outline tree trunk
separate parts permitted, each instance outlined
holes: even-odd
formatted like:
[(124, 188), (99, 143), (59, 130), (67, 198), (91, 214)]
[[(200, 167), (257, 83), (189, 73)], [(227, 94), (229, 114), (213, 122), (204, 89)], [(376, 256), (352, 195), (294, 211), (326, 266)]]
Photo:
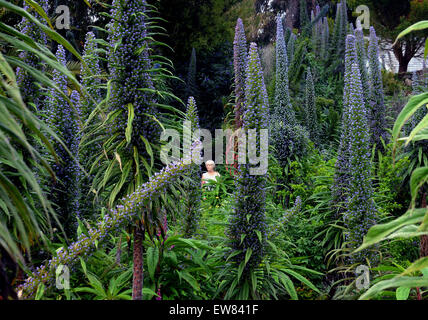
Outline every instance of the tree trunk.
[(396, 45), (392, 47), (394, 55), (398, 61), (399, 64), (399, 68), (398, 73), (406, 73), (407, 71), (408, 65), (413, 56), (414, 55), (410, 53), (412, 52), (406, 48), (406, 49), (403, 54), (402, 45), (402, 43), (398, 41)]
[(143, 246), (144, 234), (144, 230), (140, 221), (134, 229), (134, 236), (133, 259), (133, 277), (132, 300), (142, 300), (143, 278), (143, 256), (144, 250)]
[(298, 0), (290, 0), (288, 6), (286, 13), (285, 24), (286, 22), (286, 27), (293, 29), (298, 14), (299, 2)]

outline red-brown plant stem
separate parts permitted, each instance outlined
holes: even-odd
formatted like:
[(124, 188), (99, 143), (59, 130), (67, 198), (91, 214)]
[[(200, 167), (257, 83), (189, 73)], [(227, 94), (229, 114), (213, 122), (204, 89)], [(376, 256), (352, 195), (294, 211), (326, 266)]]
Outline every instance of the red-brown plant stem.
[(122, 233), (119, 238), (118, 247), (117, 245), (116, 260), (116, 264), (119, 265), (120, 265), (121, 261), (122, 244)]
[(143, 256), (144, 250), (143, 246), (144, 236), (144, 230), (141, 223), (140, 221), (134, 229), (134, 236), (133, 259), (133, 279), (132, 296), (132, 300), (142, 300), (143, 278)]

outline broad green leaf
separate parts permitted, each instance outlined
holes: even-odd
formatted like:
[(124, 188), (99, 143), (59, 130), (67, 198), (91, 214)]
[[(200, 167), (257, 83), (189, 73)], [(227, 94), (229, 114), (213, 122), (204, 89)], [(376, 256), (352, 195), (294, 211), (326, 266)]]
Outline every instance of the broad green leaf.
[(143, 288), (142, 291), (142, 292), (144, 295), (148, 295), (148, 299), (150, 299), (154, 296), (155, 296), (159, 297), (160, 296), (155, 293), (157, 292), (155, 292), (151, 289), (147, 288)]
[(53, 29), (54, 29), (53, 25), (52, 25), (50, 20), (46, 13), (43, 9), (39, 4), (32, 0), (25, 0), (25, 2), (35, 9), (38, 14), (48, 23), (52, 30)]
[(399, 300), (407, 300), (410, 292), (410, 288), (406, 287), (398, 287), (396, 290), (396, 299)]
[(238, 268), (237, 275), (237, 281), (241, 280), (240, 279), (245, 266), (244, 260), (243, 262), (242, 260)]
[(428, 280), (421, 277), (395, 277), (388, 280), (382, 281), (371, 287), (369, 290), (359, 297), (359, 300), (367, 300), (372, 298), (386, 289), (392, 288), (403, 287), (411, 288), (422, 287), (428, 287)]
[(281, 269), (282, 271), (287, 273), (289, 274), (306, 285), (313, 290), (319, 293), (320, 293), (319, 289), (318, 289), (307, 279), (297, 272), (293, 270), (284, 268), (285, 269)]
[(53, 40), (62, 45), (82, 62), (82, 59), (80, 55), (70, 43), (66, 40), (59, 34), (52, 29), (48, 27), (43, 24), (37, 19), (22, 8), (13, 4), (13, 3), (4, 0), (0, 0), (0, 7), (3, 7), (27, 19), (35, 24), (40, 28)]
[(416, 198), (418, 194), (419, 189), (423, 186), (422, 185), (428, 181), (428, 167), (419, 167), (421, 168), (416, 168), (413, 172), (411, 176), (410, 183), (410, 187), (412, 199), (412, 205), (414, 208)]
[(284, 286), (284, 287), (292, 299), (293, 300), (298, 300), (297, 292), (296, 291), (293, 283), (289, 277), (283, 273), (282, 272), (278, 272), (278, 275), (281, 282)]
[(186, 271), (178, 271), (178, 272), (181, 277), (182, 278), (192, 286), (196, 291), (200, 291), (200, 287), (198, 283), (194, 277), (189, 273)]
[(387, 223), (374, 225), (374, 226), (370, 228), (368, 232), (364, 238), (363, 244), (358, 248), (354, 251), (356, 252), (360, 251), (372, 245), (384, 240), (388, 236), (395, 231), (405, 226), (420, 223), (423, 219), (427, 210), (428, 209), (416, 209), (408, 211), (402, 216), (394, 220)]
[(86, 263), (83, 258), (79, 256), (79, 257), (81, 264), (83, 270), (85, 275), (87, 274), (87, 270)]
[(428, 28), (428, 20), (422, 20), (424, 21), (420, 21), (412, 25), (401, 32), (397, 37), (393, 45), (394, 46), (399, 39), (412, 32), (422, 30)]
[(35, 300), (41, 300), (43, 296), (45, 290), (45, 286), (44, 284), (40, 284), (37, 289), (36, 295), (35, 296)]
[(146, 148), (146, 150), (150, 157), (150, 168), (153, 168), (154, 162), (154, 155), (153, 150), (150, 143), (145, 137), (141, 136), (140, 136), (144, 143)]
[(395, 152), (397, 142), (400, 132), (406, 121), (408, 121), (412, 115), (416, 112), (418, 108), (428, 103), (428, 92), (426, 92), (421, 94), (417, 95), (411, 97), (409, 101), (402, 110), (398, 116), (394, 124), (392, 132), (393, 140), (394, 144), (393, 151)]
[(132, 125), (134, 118), (134, 107), (132, 103), (130, 103), (127, 105), (128, 111), (128, 117), (126, 131), (125, 130), (125, 135), (127, 143), (130, 143), (132, 135), (132, 131), (133, 127)]
[(422, 271), (423, 269), (428, 268), (428, 257), (423, 257), (414, 262), (405, 270), (400, 274), (403, 275), (407, 275), (418, 271)]
[(246, 265), (250, 258), (252, 254), (252, 249), (250, 248), (248, 248), (246, 252), (245, 258), (245, 262), (243, 263)]
[(159, 259), (159, 253), (157, 249), (152, 247), (149, 247), (147, 251), (147, 262), (149, 274), (153, 282), (155, 281), (154, 276)]
[[(428, 128), (428, 114), (424, 116), (424, 117), (416, 126), (411, 132), (409, 136), (407, 142), (406, 140), (406, 144), (407, 146), (410, 141), (414, 140), (414, 137), (420, 133), (423, 130), (427, 128)], [(427, 105), (423, 106), (421, 107), (423, 108), (427, 108)], [(428, 104), (428, 101), (427, 102)]]

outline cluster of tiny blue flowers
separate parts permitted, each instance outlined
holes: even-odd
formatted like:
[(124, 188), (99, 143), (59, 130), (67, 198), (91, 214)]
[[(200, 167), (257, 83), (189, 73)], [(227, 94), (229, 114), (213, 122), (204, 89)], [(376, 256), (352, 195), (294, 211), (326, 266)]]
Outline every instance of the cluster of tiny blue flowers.
[(354, 34), (355, 36), (355, 31), (353, 23), (351, 23), (353, 22), (349, 23), (348, 28), (348, 32), (346, 33), (350, 34)]
[[(32, 277), (27, 278), (25, 282), (18, 287), (18, 291), (22, 291), (22, 296), (25, 300), (33, 298), (39, 286), (44, 283), (48, 288), (55, 284), (55, 270), (61, 265), (71, 267), (79, 261), (79, 257), (86, 258), (96, 250), (98, 244), (101, 244), (104, 240), (109, 239), (109, 235), (119, 230), (138, 216), (144, 206), (151, 201), (152, 201), (169, 187), (171, 183), (187, 171), (191, 163), (191, 155), (187, 155), (182, 161), (173, 162), (159, 172), (153, 175), (148, 182), (139, 187), (136, 191), (122, 199), (121, 203), (112, 209), (99, 220), (94, 228), (89, 228), (87, 234), (81, 234), (76, 242), (71, 243), (66, 249), (59, 249), (56, 256), (43, 265), (37, 267)], [(195, 145), (191, 147), (194, 149)]]
[[(266, 175), (254, 175), (250, 174), (251, 165), (247, 159), (247, 164), (238, 164), (238, 172), (235, 181), (234, 205), (233, 212), (230, 219), (227, 233), (229, 237), (232, 250), (239, 253), (233, 258), (235, 262), (239, 264), (244, 261), (247, 250), (251, 249), (252, 254), (243, 271), (243, 276), (248, 275), (248, 271), (257, 266), (262, 260), (265, 252), (264, 248), (267, 235), (267, 227), (265, 219), (265, 197)], [(243, 116), (243, 129), (246, 133), (248, 129), (257, 129), (257, 134), (260, 134), (260, 129), (268, 129), (269, 117), (269, 110), (268, 99), (259, 56), (257, 50), (257, 46), (254, 42), (250, 44), (246, 74), (245, 101), (245, 108)], [(259, 150), (260, 142), (258, 139), (256, 149)]]
[[(371, 159), (370, 136), (367, 114), (367, 108), (364, 103), (361, 79), (355, 45), (355, 36), (349, 34), (346, 39), (345, 74), (344, 103), (342, 132), (336, 165), (334, 192), (333, 196), (336, 201), (344, 204), (340, 211), (343, 215), (346, 230), (344, 234), (346, 243), (350, 249), (356, 249), (362, 242), (365, 235), (370, 227), (376, 223), (376, 210), (373, 198), (373, 192), (371, 182)], [(366, 258), (371, 259), (375, 258), (365, 251), (360, 253), (349, 256), (349, 262), (362, 262)]]
[[(186, 177), (185, 184), (186, 198), (184, 211), (184, 225), (183, 223), (184, 235), (187, 237), (192, 237), (196, 232), (200, 216), (201, 204), (201, 190), (200, 185), (201, 169), (199, 165), (193, 163), (188, 170), (185, 176)], [(199, 129), (199, 119), (196, 104), (194, 97), (189, 97), (187, 105), (186, 116), (186, 120), (191, 123), (190, 131), (192, 134)]]
[(342, 125), (341, 130), (341, 137), (339, 143), (337, 158), (335, 165), (335, 170), (334, 183), (332, 187), (333, 203), (337, 208), (338, 213), (343, 212), (346, 199), (348, 193), (349, 179), (351, 169), (349, 166), (349, 146), (351, 137), (349, 131), (349, 112), (348, 93), (347, 91), (350, 85), (349, 82), (351, 78), (351, 66), (358, 61), (357, 60), (355, 46), (355, 36), (348, 35), (346, 39), (345, 58), (345, 70), (344, 81), (345, 83), (343, 97)]
[(274, 109), (274, 119), (278, 122), (282, 122), (285, 126), (286, 124), (293, 125), (296, 121), (294, 111), (291, 105), (289, 93), (288, 72), (288, 62), (286, 44), (285, 44), (283, 27), (281, 18), (278, 14), (277, 19), (276, 50), (276, 77), (275, 86)]
[[(284, 39), (284, 33), (281, 18), (279, 15), (277, 21), (276, 48), (276, 74), (274, 102), (271, 125), (271, 136), (272, 144), (275, 149), (277, 159), (282, 164), (286, 163), (289, 158), (293, 156), (302, 156), (305, 152), (308, 136), (306, 130), (297, 123), (293, 107), (290, 101), (288, 71), (287, 50)], [(290, 41), (294, 35), (291, 33)]]
[(276, 235), (280, 232), (280, 228), (281, 226), (286, 224), (293, 216), (295, 216), (301, 211), (302, 205), (301, 197), (297, 196), (293, 207), (285, 211), (284, 215), (280, 217), (276, 223), (270, 228), (269, 237), (272, 237)]
[(315, 102), (315, 91), (313, 79), (311, 71), (309, 67), (308, 67), (306, 79), (305, 94), (305, 110), (304, 108), (305, 113), (306, 127), (309, 133), (309, 135), (312, 141), (316, 142), (318, 141), (319, 129), (317, 113)]
[(314, 23), (315, 18), (319, 15), (321, 11), (319, 5), (315, 6), (315, 11), (311, 9), (311, 21), (313, 25), (312, 26), (312, 45), (314, 53), (318, 56), (320, 54), (320, 50), (322, 33), (322, 19), (320, 19), (316, 22)]
[(347, 32), (348, 27), (347, 8), (346, 0), (342, 0), (340, 3), (337, 3), (335, 23), (334, 25), (333, 34), (330, 44), (330, 58), (337, 61), (341, 61), (343, 59), (345, 39)]
[[(86, 198), (82, 193), (81, 189), (82, 183), (82, 179), (84, 175), (78, 164), (81, 163), (81, 157), (79, 157), (79, 146), (81, 139), (82, 129), (80, 103), (80, 94), (75, 90), (73, 90), (70, 96), (70, 100), (75, 111), (74, 114), (70, 114), (71, 126), (71, 136), (69, 136), (70, 152), (76, 157), (76, 161), (72, 161), (69, 165), (68, 169), (72, 172), (72, 184), (66, 187), (68, 188), (70, 194), (72, 203), (71, 208), (72, 212), (76, 215), (76, 219), (80, 219), (81, 217), (82, 204), (80, 202), (82, 198)], [(71, 107), (69, 110), (72, 111)]]
[[(83, 87), (85, 87), (88, 93), (95, 101), (99, 103), (102, 97), (101, 94), (101, 88), (100, 90), (101, 81), (99, 77), (101, 74), (99, 53), (97, 52), (98, 48), (96, 41), (95, 34), (92, 32), (88, 32), (85, 39), (84, 50), (82, 58), (84, 63), (82, 63), (81, 70), (81, 83)], [(83, 96), (81, 102), (81, 110), (83, 119), (87, 119), (96, 106), (94, 104), (92, 100), (87, 97)]]
[[(69, 225), (70, 219), (74, 219), (73, 215), (79, 216), (79, 205), (78, 200), (80, 196), (78, 179), (82, 176), (77, 162), (78, 148), (80, 141), (80, 132), (81, 130), (79, 104), (80, 96), (75, 90), (70, 96), (71, 106), (64, 96), (52, 88), (46, 104), (46, 112), (48, 124), (61, 138), (65, 145), (77, 159), (72, 158), (61, 143), (55, 142), (54, 147), (60, 161), (52, 164), (57, 180), (50, 184), (50, 196), (57, 208), (56, 210), (61, 218)], [(66, 95), (68, 95), (67, 82), (67, 77), (57, 70), (53, 70), (53, 80), (59, 89)], [(63, 66), (66, 66), (65, 51), (63, 47), (59, 44), (56, 55), (57, 59)]]
[(340, 29), (337, 50), (342, 54), (340, 55), (342, 58), (344, 51), (344, 46), (347, 33), (348, 29), (348, 17), (347, 12), (348, 8), (347, 5), (346, 0), (342, 0), (340, 4), (341, 4), (340, 21)]
[[(101, 84), (100, 74), (101, 76), (100, 59), (94, 32), (87, 32), (86, 37), (83, 55), (82, 57), (83, 61), (81, 69), (81, 83), (86, 89), (92, 99), (85, 95), (81, 96), (80, 109), (82, 120), (85, 122), (96, 107), (93, 99), (98, 103), (103, 99), (102, 92), (100, 88)], [(80, 147), (79, 152), (80, 164), (89, 172), (91, 167), (98, 152), (102, 148), (101, 143), (87, 143), (97, 137), (89, 133), (85, 126), (83, 129), (87, 135), (86, 139)], [(93, 201), (90, 190), (94, 177), (93, 173), (88, 175), (82, 175), (79, 180), (80, 186), (80, 195), (81, 213), (83, 217), (89, 217), (93, 211)], [(89, 129), (92, 123), (88, 123)]]
[[(354, 63), (351, 70), (351, 75), (349, 91), (349, 125), (350, 141), (349, 148), (351, 172), (349, 182), (349, 193), (347, 201), (347, 209), (344, 215), (344, 219), (347, 229), (345, 233), (345, 240), (351, 249), (355, 249), (361, 245), (364, 237), (368, 231), (376, 222), (376, 218), (377, 212), (373, 198), (373, 192), (371, 180), (371, 159), (370, 136), (367, 118), (367, 110), (364, 104), (362, 87), (360, 77), (358, 64)], [(366, 250), (350, 256), (350, 262), (364, 262), (366, 258), (373, 262), (376, 257), (370, 252)]]
[(287, 49), (288, 65), (290, 65), (293, 60), (294, 56), (295, 49), (295, 45), (297, 38), (297, 36), (292, 32), (291, 31), (287, 44)]
[(235, 97), (235, 117), (236, 127), (241, 127), (241, 119), (243, 110), (243, 104), (245, 100), (245, 72), (247, 61), (247, 43), (246, 39), (245, 32), (242, 20), (238, 17), (235, 29), (235, 35), (233, 44), (234, 52), (234, 58), (233, 62), (234, 66)]
[(322, 21), (321, 31), (320, 50), (320, 57), (325, 60), (326, 59), (327, 59), (328, 50), (329, 36), (329, 29), (327, 17), (324, 17)]
[(371, 143), (376, 145), (377, 149), (382, 148), (381, 137), (385, 142), (387, 138), (386, 125), (386, 119), (385, 117), (386, 111), (384, 99), (383, 84), (382, 80), (381, 67), (379, 60), (379, 53), (378, 40), (374, 28), (370, 26), (370, 36), (368, 50), (368, 57), (370, 73), (371, 92), (369, 100), (371, 113), (369, 114), (371, 133)]
[(125, 131), (128, 119), (128, 105), (132, 103), (134, 110), (134, 116), (131, 142), (128, 146), (129, 152), (133, 152), (133, 146), (137, 147), (139, 154), (146, 155), (146, 148), (142, 136), (148, 141), (156, 141), (160, 135), (160, 128), (150, 115), (155, 115), (157, 110), (153, 94), (154, 86), (151, 75), (152, 63), (150, 59), (147, 38), (146, 18), (145, 14), (146, 0), (129, 0), (125, 1), (113, 0), (112, 19), (109, 29), (109, 51), (108, 67), (111, 78), (111, 94), (109, 102), (110, 111), (122, 111), (121, 115), (116, 118), (116, 122), (113, 128), (118, 135), (118, 139), (125, 140)]
[(371, 92), (369, 77), (367, 66), (367, 56), (366, 51), (363, 31), (361, 27), (356, 28), (353, 33), (356, 38), (356, 52), (359, 66), (360, 70), (362, 84), (364, 93), (363, 98), (366, 106), (369, 106), (369, 98), (368, 100), (369, 94), (367, 93)]

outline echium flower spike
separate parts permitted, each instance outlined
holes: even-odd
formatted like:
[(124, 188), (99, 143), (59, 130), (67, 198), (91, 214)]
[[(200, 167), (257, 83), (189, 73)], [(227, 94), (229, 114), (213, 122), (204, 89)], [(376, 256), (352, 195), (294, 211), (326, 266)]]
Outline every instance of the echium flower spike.
[(337, 4), (336, 16), (333, 35), (332, 41), (330, 44), (330, 60), (342, 70), (342, 61), (344, 53), (345, 41), (346, 36), (348, 27), (347, 10), (346, 0), (341, 0), (343, 1)]
[(287, 48), (288, 60), (288, 65), (289, 67), (294, 58), (295, 47), (296, 39), (297, 39), (296, 35), (292, 32), (291, 32), (286, 48)]
[(368, 51), (371, 86), (370, 101), (369, 100), (371, 113), (369, 114), (371, 133), (371, 143), (376, 145), (377, 150), (382, 150), (382, 146), (381, 137), (386, 142), (387, 137), (386, 126), (386, 111), (384, 99), (384, 95), (381, 68), (379, 60), (379, 53), (378, 40), (374, 28), (370, 26), (370, 38)]
[[(349, 26), (348, 21), (347, 11), (348, 9), (347, 5), (346, 0), (342, 0), (341, 5), (341, 36), (339, 40), (339, 45), (343, 45), (345, 42)], [(338, 48), (342, 50), (343, 50), (343, 46), (342, 48)]]
[(321, 42), (320, 51), (321, 58), (325, 60), (327, 58), (329, 38), (329, 30), (327, 17), (325, 17), (323, 18), (322, 27)]
[(336, 13), (333, 31), (333, 35), (332, 36), (331, 41), (329, 44), (329, 54), (330, 60), (335, 58), (335, 57), (337, 53), (337, 49), (339, 44), (339, 40), (341, 31), (340, 32), (341, 24), (341, 11), (342, 13), (341, 7), (341, 3), (337, 3), (336, 8)]
[[(344, 220), (346, 228), (345, 235), (345, 240), (352, 251), (357, 248), (363, 243), (363, 238), (367, 233), (370, 227), (376, 223), (377, 212), (373, 198), (373, 192), (371, 180), (371, 158), (370, 133), (367, 118), (367, 109), (364, 104), (362, 87), (358, 64), (354, 62), (351, 67), (350, 81), (347, 82), (349, 96), (348, 100), (349, 110), (349, 132), (350, 138), (348, 148), (350, 157), (349, 158), (350, 177), (349, 178), (349, 193), (347, 198), (346, 209), (344, 216)], [(374, 262), (376, 256), (366, 250), (357, 254), (354, 254), (349, 257), (349, 263), (364, 262), (366, 258)]]
[(246, 39), (245, 32), (242, 20), (238, 17), (237, 22), (235, 29), (235, 35), (233, 44), (234, 52), (234, 62), (235, 98), (235, 128), (237, 129), (241, 127), (243, 109), (243, 105), (245, 100), (245, 72), (247, 61), (247, 43)]
[(290, 219), (294, 217), (300, 212), (301, 212), (302, 206), (301, 196), (297, 196), (295, 200), (294, 205), (293, 207), (285, 211), (284, 215), (279, 218), (275, 225), (271, 226), (269, 233), (269, 237), (271, 237), (277, 235), (280, 230), (281, 226), (286, 224)]
[[(80, 109), (82, 117), (82, 125), (88, 120), (90, 115), (96, 107), (96, 103), (100, 103), (102, 99), (100, 74), (101, 76), (100, 59), (95, 34), (89, 31), (86, 35), (83, 56), (83, 62), (81, 68), (81, 85), (87, 89), (88, 96), (82, 96), (80, 102)], [(94, 135), (90, 135), (87, 128), (91, 128), (92, 122), (87, 127), (81, 129), (85, 130), (86, 137), (84, 142), (83, 140), (79, 152), (81, 163), (89, 173), (91, 167), (98, 152), (102, 147), (101, 143), (88, 143), (86, 142), (98, 138)], [(82, 216), (89, 217), (94, 212), (93, 207), (94, 202), (91, 196), (93, 194), (90, 190), (93, 183), (94, 174), (83, 175), (79, 181), (81, 194), (81, 198), (80, 203)], [(95, 117), (92, 121), (96, 121)]]
[[(322, 19), (320, 19), (315, 23), (313, 24), (312, 28), (312, 43), (313, 51), (317, 56), (320, 55), (320, 51), (322, 32)], [(317, 18), (321, 11), (319, 5), (317, 5), (315, 9), (315, 11), (311, 10), (311, 22), (313, 23), (313, 21)]]
[(335, 170), (334, 183), (332, 188), (333, 196), (333, 203), (337, 208), (338, 213), (343, 212), (349, 185), (349, 177), (350, 173), (349, 162), (349, 148), (348, 148), (351, 138), (349, 130), (349, 94), (348, 89), (350, 85), (349, 82), (351, 78), (351, 66), (358, 61), (357, 60), (355, 46), (355, 37), (352, 35), (348, 35), (346, 39), (345, 58), (345, 66), (343, 104), (341, 134), (338, 151), (337, 160), (335, 164)]
[(414, 70), (412, 73), (412, 94), (415, 95), (419, 94), (423, 91), (421, 89), (421, 84), (419, 80), (416, 72)]
[(370, 84), (367, 67), (367, 58), (364, 39), (364, 36), (362, 28), (356, 28), (354, 32), (356, 39), (356, 50), (359, 68), (360, 68), (361, 79), (363, 88), (364, 95), (363, 96), (365, 104), (368, 108), (369, 104), (369, 100), (368, 98), (371, 91)]
[(294, 125), (296, 121), (294, 111), (291, 105), (289, 93), (288, 66), (286, 45), (284, 41), (284, 35), (281, 17), (278, 14), (277, 19), (276, 50), (276, 74), (274, 106), (274, 121), (281, 122), (285, 125)]
[[(78, 208), (79, 188), (75, 179), (80, 176), (78, 160), (72, 158), (77, 156), (77, 151), (80, 140), (80, 132), (81, 130), (79, 110), (79, 95), (75, 90), (70, 97), (71, 105), (64, 96), (68, 94), (67, 83), (67, 77), (57, 70), (53, 70), (53, 79), (57, 87), (61, 90), (63, 94), (52, 88), (49, 95), (46, 105), (47, 122), (52, 129), (56, 130), (58, 135), (62, 138), (66, 148), (60, 143), (55, 143), (54, 147), (60, 161), (51, 164), (57, 178), (56, 182), (52, 182), (48, 183), (50, 189), (49, 194), (50, 200), (58, 206), (57, 212), (65, 225), (71, 226), (74, 219), (72, 213), (79, 215)], [(57, 59), (65, 68), (66, 64), (65, 51), (62, 45), (59, 45), (56, 54)], [(71, 152), (73, 156), (68, 153)]]
[[(246, 164), (238, 164), (238, 171), (235, 182), (236, 186), (234, 196), (235, 206), (229, 222), (228, 234), (230, 239), (230, 244), (233, 251), (239, 253), (232, 258), (237, 265), (244, 264), (243, 277), (245, 278), (249, 276), (249, 272), (259, 265), (262, 260), (265, 253), (265, 244), (267, 236), (267, 227), (265, 219), (265, 198), (266, 174), (261, 174), (257, 175), (251, 174), (251, 165), (247, 159)], [(269, 115), (269, 109), (267, 93), (264, 81), (260, 60), (255, 42), (250, 45), (246, 77), (245, 110), (243, 117), (243, 128), (246, 133), (253, 128), (261, 136), (261, 129), (268, 129)], [(260, 151), (260, 139), (257, 139), (255, 149)], [(245, 258), (248, 251), (250, 251), (250, 258), (245, 265)]]
[[(74, 115), (73, 112), (70, 116), (72, 127), (71, 126), (70, 146), (70, 150), (72, 154), (76, 157), (75, 161), (72, 161), (69, 167), (70, 173), (71, 173), (72, 183), (68, 188), (68, 190), (71, 196), (71, 211), (75, 213), (76, 218), (81, 219), (81, 201), (83, 196), (81, 191), (82, 183), (82, 179), (84, 175), (79, 165), (81, 159), (78, 155), (79, 143), (80, 145), (82, 130), (81, 118), (80, 103), (80, 97), (79, 93), (75, 90), (73, 90), (70, 97), (70, 100), (74, 108)], [(73, 110), (70, 109), (71, 113)]]
[[(271, 139), (276, 151), (276, 156), (281, 164), (285, 164), (291, 157), (295, 156), (300, 157), (306, 152), (307, 133), (304, 128), (297, 124), (293, 107), (290, 100), (287, 55), (287, 50), (284, 42), (282, 22), (279, 15), (277, 19), (276, 58), (276, 72), (275, 91), (273, 112), (270, 125), (271, 129), (270, 139)], [(299, 46), (291, 67), (296, 69), (295, 64), (301, 64), (297, 61), (303, 56), (303, 52)], [(294, 39), (295, 35), (291, 33), (290, 40)]]
[(146, 0), (132, 0), (124, 1), (114, 0), (111, 13), (113, 18), (109, 27), (109, 55), (108, 66), (111, 78), (111, 95), (109, 103), (110, 111), (122, 110), (121, 115), (117, 117), (114, 130), (119, 134), (118, 139), (125, 139), (125, 131), (128, 119), (128, 108), (131, 103), (134, 110), (134, 114), (131, 143), (141, 155), (146, 155), (146, 147), (141, 135), (148, 141), (156, 141), (160, 135), (160, 128), (150, 115), (156, 114), (157, 109), (155, 104), (154, 97), (150, 90), (155, 90), (151, 74), (152, 63), (149, 57), (145, 11), (146, 5)]
[[(62, 115), (60, 114), (68, 103), (66, 99), (59, 92), (52, 88), (47, 102), (47, 107), (46, 112), (48, 116), (47, 119), (49, 126), (57, 126), (60, 130), (62, 125), (60, 117)], [(67, 80), (66, 76), (59, 71), (55, 69), (53, 71), (53, 80), (57, 86), (64, 95), (67, 95)], [(57, 61), (66, 67), (65, 51), (62, 45), (59, 45), (57, 49), (56, 55)]]
[(307, 4), (306, 0), (300, 0), (300, 26), (302, 29), (307, 26), (308, 22), (309, 24), (309, 19), (307, 9)]
[[(200, 217), (201, 203), (201, 191), (200, 184), (201, 170), (199, 165), (193, 163), (184, 175), (187, 177), (184, 188), (185, 189), (184, 202), (184, 215), (183, 232), (186, 237), (191, 237), (195, 235)], [(196, 104), (194, 97), (189, 97), (187, 105), (186, 116), (187, 125), (189, 126), (190, 132), (193, 136), (192, 143), (197, 143), (199, 140), (199, 119)]]
[[(83, 57), (82, 57), (84, 62), (81, 67), (81, 73), (82, 85), (86, 88), (88, 93), (98, 104), (101, 100), (101, 91), (100, 87), (101, 83), (100, 76), (101, 72), (100, 65), (100, 58), (98, 52), (97, 53), (98, 47), (96, 41), (95, 34), (92, 32), (88, 32), (86, 35)], [(94, 104), (92, 100), (87, 97), (82, 97), (81, 105), (81, 109), (82, 115), (84, 119), (88, 119), (90, 114), (96, 106)]]
[[(57, 255), (44, 264), (37, 268), (31, 277), (27, 278), (25, 282), (18, 288), (18, 292), (22, 290), (22, 299), (32, 299), (41, 284), (45, 284), (47, 288), (55, 285), (56, 271), (59, 265), (64, 265), (70, 268), (80, 261), (80, 257), (87, 259), (91, 254), (97, 250), (97, 242), (100, 245), (112, 235), (128, 225), (129, 221), (137, 218), (148, 202), (153, 201), (160, 195), (167, 190), (170, 185), (186, 172), (191, 165), (191, 154), (187, 154), (185, 158), (179, 161), (173, 162), (151, 177), (149, 181), (137, 188), (132, 194), (128, 195), (122, 199), (121, 204), (110, 210), (98, 220), (95, 227), (88, 230), (88, 235), (81, 234), (76, 242), (71, 243), (66, 249), (62, 248), (57, 251)], [(197, 146), (193, 145), (191, 151)]]
[(190, 96), (196, 96), (197, 94), (197, 89), (196, 74), (197, 70), (196, 61), (196, 52), (195, 48), (192, 48), (192, 51), (189, 63), (187, 77), (187, 95)]
[(310, 137), (313, 142), (318, 142), (318, 134), (319, 134), (318, 130), (319, 128), (318, 123), (317, 112), (315, 104), (315, 91), (313, 79), (311, 71), (309, 67), (308, 67), (306, 79), (305, 96), (305, 114), (306, 126), (309, 133)]
[(355, 31), (353, 23), (351, 23), (353, 22), (349, 23), (347, 31), (348, 34), (355, 34)]

